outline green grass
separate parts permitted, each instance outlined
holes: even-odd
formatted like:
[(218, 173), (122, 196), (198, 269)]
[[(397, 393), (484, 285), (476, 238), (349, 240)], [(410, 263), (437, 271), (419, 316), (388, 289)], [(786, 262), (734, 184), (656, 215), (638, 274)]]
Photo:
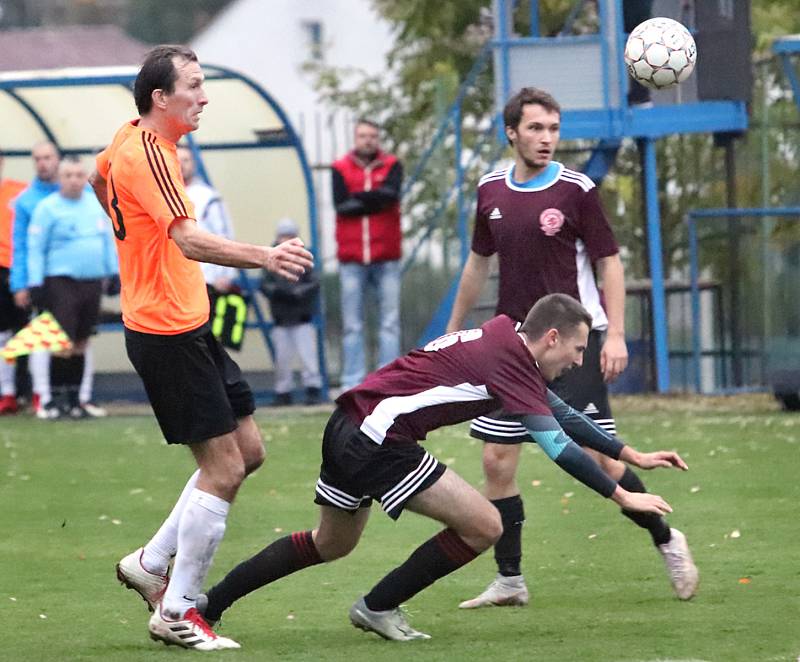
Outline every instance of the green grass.
[[(358, 549), (349, 558), (294, 575), (245, 598), (226, 614), (223, 631), (243, 643), (243, 651), (209, 655), (211, 659), (260, 660), (438, 660), (637, 661), (642, 660), (793, 661), (800, 655), (800, 525), (799, 520), (800, 418), (740, 399), (706, 410), (673, 400), (623, 402), (617, 406), (620, 432), (642, 449), (677, 448), (690, 465), (690, 473), (659, 471), (645, 475), (646, 483), (674, 506), (671, 522), (687, 534), (702, 576), (698, 598), (686, 604), (673, 598), (659, 557), (646, 535), (616, 513), (616, 509), (560, 472), (536, 447), (527, 445), (519, 475), (527, 510), (523, 562), (533, 599), (529, 608), (458, 611), (456, 604), (482, 590), (495, 571), (488, 554), (409, 601), (411, 623), (434, 636), (429, 642), (394, 644), (353, 629), (346, 618), (349, 605), (439, 527), (410, 513), (394, 523), (376, 508)], [(21, 416), (0, 422), (0, 622), (5, 627), (0, 660), (156, 660), (198, 655), (153, 643), (147, 638), (145, 604), (115, 582), (115, 561), (146, 540), (168, 511), (193, 467), (187, 451), (164, 446), (152, 417), (132, 416), (80, 423), (35, 421)], [(212, 581), (275, 538), (316, 524), (313, 488), (319, 467), (319, 439), (326, 415), (261, 412), (258, 418), (267, 439), (268, 463), (242, 487), (211, 574)], [(475, 485), (481, 481), (480, 448), (463, 426), (433, 433), (426, 447)]]

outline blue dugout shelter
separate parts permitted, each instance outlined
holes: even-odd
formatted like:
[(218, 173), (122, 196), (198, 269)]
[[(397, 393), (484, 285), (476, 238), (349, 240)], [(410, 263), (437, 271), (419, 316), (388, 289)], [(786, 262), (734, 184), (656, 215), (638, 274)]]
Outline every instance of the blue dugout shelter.
[[(204, 66), (209, 103), (203, 112), (200, 129), (187, 137), (198, 158), (199, 172), (222, 193), (232, 218), (236, 239), (252, 243), (272, 244), (278, 219), (293, 217), (311, 251), (317, 253), (319, 246), (317, 214), (310, 170), (300, 141), (285, 113), (268, 93), (247, 77), (220, 66)], [(0, 75), (0, 144), (5, 154), (4, 176), (25, 180), (32, 178), (30, 148), (37, 142), (50, 139), (63, 153), (89, 157), (106, 146), (122, 123), (136, 116), (131, 90), (138, 69), (131, 67), (99, 67), (5, 73)], [(266, 345), (250, 335), (237, 358), (245, 371), (271, 370), (269, 331), (271, 324), (263, 298), (255, 297), (256, 273), (241, 272), (241, 283), (251, 299), (245, 326), (262, 333)], [(98, 371), (131, 372), (119, 333), (102, 333), (94, 343)], [(316, 318), (320, 363), (325, 377), (324, 318), (319, 310)], [(105, 331), (121, 326), (107, 325)]]

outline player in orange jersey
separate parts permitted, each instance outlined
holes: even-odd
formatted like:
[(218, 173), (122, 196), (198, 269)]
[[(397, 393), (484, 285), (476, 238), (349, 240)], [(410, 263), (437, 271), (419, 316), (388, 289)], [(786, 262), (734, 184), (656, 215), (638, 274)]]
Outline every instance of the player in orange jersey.
[[(12, 253), (12, 238), (14, 211), (12, 202), (28, 186), (24, 182), (2, 178), (3, 154), (0, 150), (0, 347), (4, 346), (14, 333), (25, 325), (26, 317), (24, 310), (16, 306), (10, 287), (9, 281)], [(0, 365), (0, 415), (15, 414), (18, 410), (15, 379), (15, 365), (2, 361)]]
[[(199, 261), (241, 268), (265, 268), (292, 280), (313, 266), (312, 256), (296, 238), (273, 247), (252, 245), (229, 240), (198, 229), (192, 203), (186, 195), (175, 146), (182, 136), (198, 128), (201, 114), (208, 101), (203, 87), (204, 75), (194, 52), (183, 46), (157, 46), (148, 53), (135, 82), (134, 95), (140, 118), (125, 124), (98, 158), (92, 186), (111, 216), (120, 263), (121, 303), (128, 355), (143, 383), (167, 443), (188, 444), (198, 465), (168, 518), (148, 544), (123, 558), (116, 568), (120, 581), (140, 594), (154, 611), (148, 626), (152, 638), (187, 648), (209, 650), (240, 647), (236, 642), (213, 633), (194, 606), (224, 531), (228, 510), (245, 476), (263, 464), (263, 440), (253, 417), (253, 395), (237, 366), (209, 330), (209, 300)], [(168, 565), (175, 556), (172, 577), (168, 578)]]

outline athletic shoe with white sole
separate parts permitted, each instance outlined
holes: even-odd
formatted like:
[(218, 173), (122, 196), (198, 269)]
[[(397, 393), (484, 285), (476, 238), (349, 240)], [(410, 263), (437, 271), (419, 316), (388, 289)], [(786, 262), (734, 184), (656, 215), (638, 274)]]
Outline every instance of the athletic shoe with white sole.
[(169, 582), (169, 575), (160, 575), (149, 572), (140, 564), (144, 548), (139, 548), (122, 559), (116, 566), (117, 579), (127, 588), (134, 590), (147, 602), (149, 611), (153, 612), (163, 596)]
[(106, 409), (97, 405), (92, 402), (82, 402), (81, 406), (91, 418), (98, 418), (107, 417), (108, 413)]
[(682, 600), (689, 600), (695, 595), (699, 582), (699, 572), (695, 565), (684, 534), (676, 529), (670, 528), (671, 537), (670, 541), (657, 547), (663, 558), (675, 593)]
[(522, 575), (507, 577), (498, 574), (495, 579), (484, 592), (475, 598), (460, 603), (458, 608), (469, 609), (490, 606), (526, 606), (529, 601), (529, 593)]
[(174, 620), (168, 618), (163, 615), (161, 605), (159, 605), (154, 612), (149, 621), (148, 628), (151, 639), (163, 642), (167, 645), (174, 645), (189, 649), (201, 651), (212, 651), (241, 648), (239, 644), (231, 639), (219, 636), (214, 632), (195, 608), (190, 608), (181, 618)]
[(404, 614), (400, 608), (384, 611), (372, 611), (366, 606), (363, 596), (351, 608), (349, 614), (350, 621), (355, 627), (365, 631), (373, 632), (388, 640), (401, 641), (408, 641), (422, 639), (430, 639), (430, 635), (417, 631), (409, 625)]

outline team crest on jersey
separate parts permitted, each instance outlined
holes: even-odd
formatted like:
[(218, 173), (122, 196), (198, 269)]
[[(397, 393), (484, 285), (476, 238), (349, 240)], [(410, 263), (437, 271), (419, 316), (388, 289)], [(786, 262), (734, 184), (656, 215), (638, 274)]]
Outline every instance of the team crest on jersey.
[(495, 207), (490, 214), (489, 217), (490, 220), (498, 220), (503, 218), (499, 208)]
[(561, 229), (565, 220), (564, 214), (559, 209), (553, 208), (547, 208), (541, 214), (539, 219), (541, 231), (542, 230), (546, 236), (555, 236)]

